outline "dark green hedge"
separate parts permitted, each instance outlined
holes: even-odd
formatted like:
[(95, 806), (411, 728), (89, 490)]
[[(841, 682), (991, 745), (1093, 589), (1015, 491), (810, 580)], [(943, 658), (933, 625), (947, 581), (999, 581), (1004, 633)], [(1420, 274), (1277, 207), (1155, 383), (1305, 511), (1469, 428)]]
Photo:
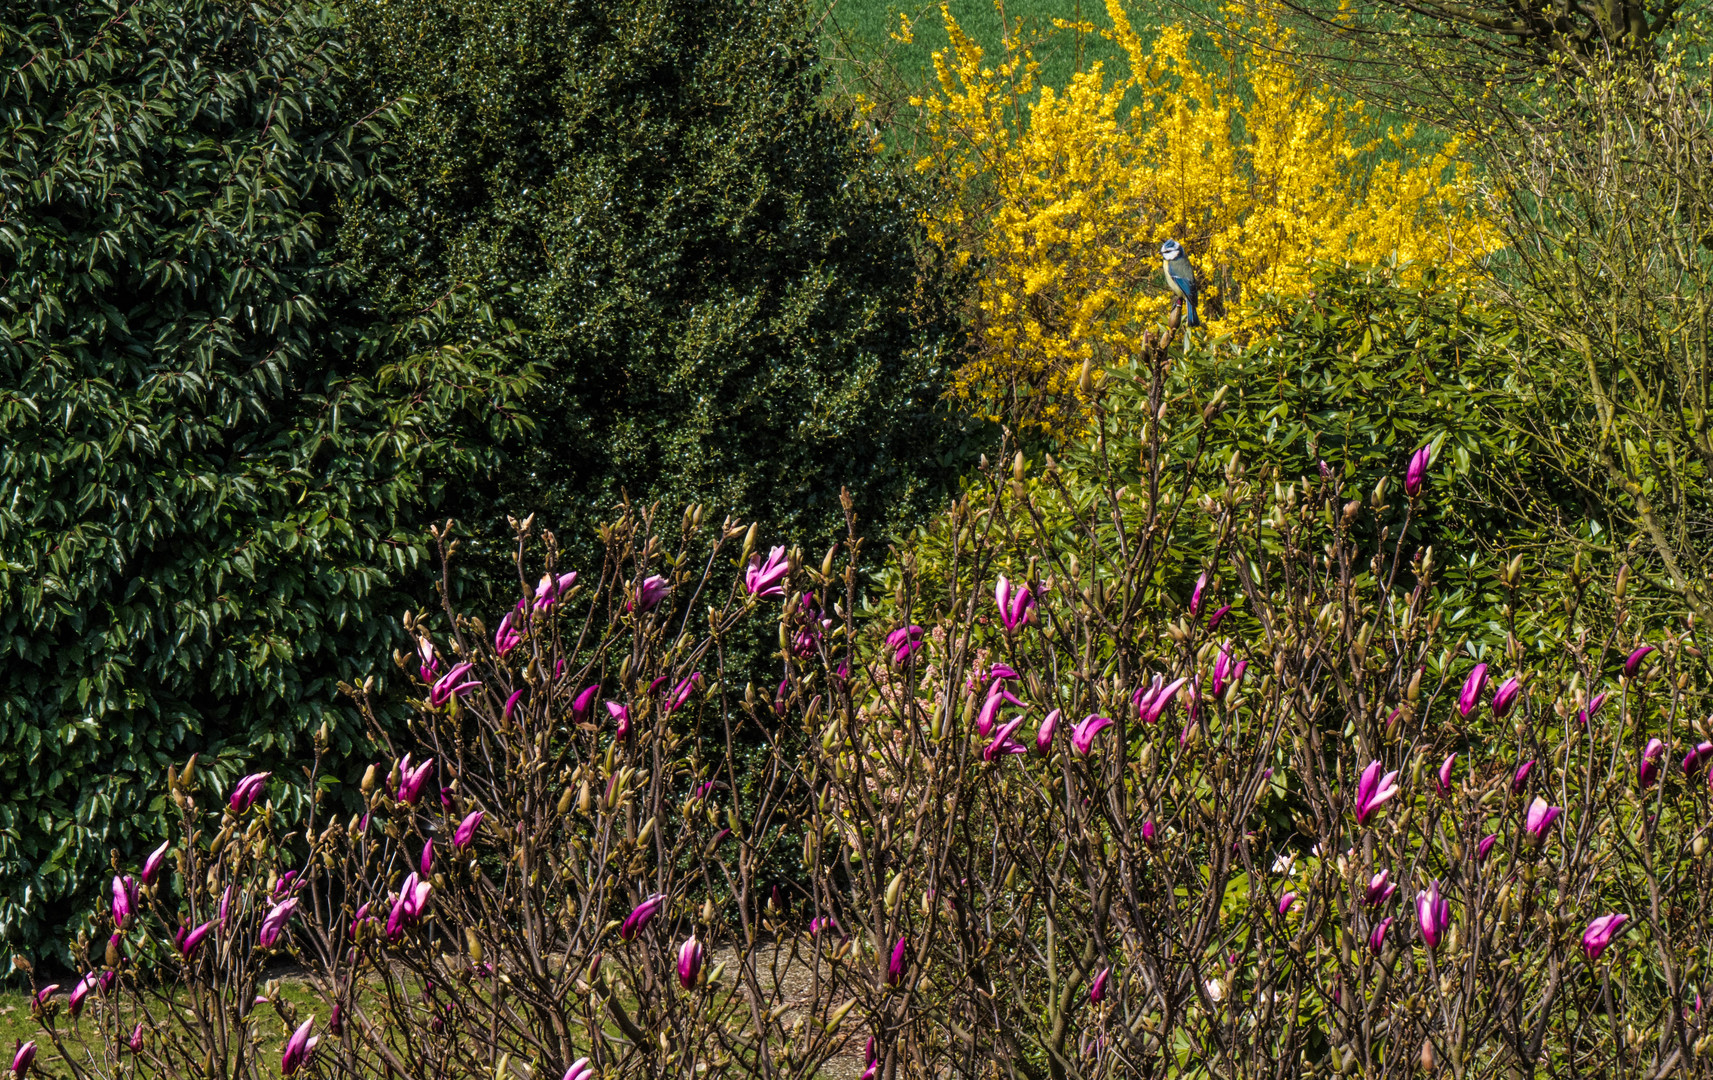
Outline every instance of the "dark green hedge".
[(398, 587), (424, 556), (423, 525), (444, 484), (478, 463), (457, 432), (497, 437), (505, 402), (527, 387), (526, 370), (482, 342), (497, 335), (461, 295), (398, 317), (361, 304), (350, 268), (331, 255), (332, 211), (373, 185), (394, 110), (352, 115), (338, 25), (327, 11), (279, 0), (232, 4), (203, 0), (45, 1), (12, 7), (0, 27), (0, 598), (0, 936), (13, 945), (42, 945), (87, 901), (113, 847), (128, 861), (156, 834), (160, 772), (168, 760), (201, 750), (217, 774), (244, 764), (285, 768), (307, 754), (306, 732), (328, 719), (340, 727), (334, 682), (379, 671), (395, 640), (397, 613), (417, 596)]
[(503, 511), (539, 511), (573, 550), (623, 493), (677, 507), (694, 502), (766, 521), (777, 534), (819, 542), (838, 518), (838, 490), (848, 484), (873, 531), (912, 520), (953, 480), (973, 433), (941, 406), (942, 387), (960, 341), (955, 281), (925, 256), (912, 188), (877, 160), (844, 111), (822, 100), (816, 51), (801, 4), (787, 0), (708, 4), (699, 0), (375, 0), (352, 7), (353, 31), (378, 94), (409, 94), (417, 101), (394, 182), (356, 207), (343, 233), (379, 293), (394, 305), (424, 304), (457, 282), (477, 283), (525, 333), (526, 355), (547, 373), (529, 407), (542, 423), (530, 439), (511, 442), (499, 484), (465, 503), (470, 523), (503, 521)]

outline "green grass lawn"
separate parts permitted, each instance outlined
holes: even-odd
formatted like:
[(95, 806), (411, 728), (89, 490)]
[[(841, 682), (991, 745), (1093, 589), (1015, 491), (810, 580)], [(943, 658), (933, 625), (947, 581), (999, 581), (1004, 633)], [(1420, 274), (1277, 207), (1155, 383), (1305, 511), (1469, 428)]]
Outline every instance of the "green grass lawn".
[[(928, 93), (934, 82), (932, 54), (948, 45), (938, 3), (919, 0), (816, 0), (822, 46), (835, 93), (862, 93), (876, 104), (875, 118), (888, 150), (912, 159), (923, 150), (915, 132), (917, 111), (907, 103), (910, 96)], [(991, 0), (950, 0), (950, 10), (966, 33), (983, 46), (989, 60), (1003, 57), (1004, 26), (1021, 27), (1026, 38), (1044, 34), (1048, 40), (1036, 49), (1042, 83), (1063, 88), (1072, 73), (1098, 62), (1114, 73), (1127, 71), (1122, 53), (1099, 32), (1111, 28), (1104, 0), (1002, 0), (1003, 10)], [(1201, 13), (1218, 10), (1213, 0), (1123, 0), (1132, 24), (1146, 41), (1158, 26), (1176, 22), (1197, 27)], [(1092, 22), (1097, 32), (1085, 35), (1053, 30), (1054, 19)], [(1442, 134), (1419, 128), (1406, 145), (1418, 149), (1439, 145)], [(1220, 57), (1205, 34), (1198, 34), (1198, 60), (1216, 66)], [(907, 44), (896, 39), (902, 13), (912, 21), (915, 39)], [(1382, 112), (1373, 117), (1379, 129), (1406, 124), (1405, 117)], [(1371, 155), (1375, 161), (1393, 156), (1397, 151), (1385, 146)]]
[[(902, 82), (926, 83), (931, 77), (931, 53), (947, 44), (938, 5), (917, 0), (830, 0), (821, 29), (832, 56), (857, 58), (887, 53)], [(1110, 25), (1101, 0), (1009, 0), (1003, 5), (1006, 22), (1022, 25), (1026, 34), (1033, 30), (1050, 30), (1054, 19), (1087, 20), (1104, 29)], [(1053, 34), (1053, 43), (1038, 55), (1046, 82), (1062, 86), (1072, 71), (1098, 61), (1112, 61), (1120, 52), (1099, 35), (1080, 36), (1068, 33)], [(962, 27), (995, 58), (1003, 54), (1003, 29), (999, 10), (991, 0), (954, 0), (950, 8)], [(890, 36), (899, 30), (901, 12), (910, 16), (916, 29), (914, 44), (897, 44)], [(1152, 5), (1130, 4), (1131, 17), (1140, 25), (1160, 21)]]
[[(861, 92), (878, 105), (876, 118), (891, 148), (913, 155), (914, 110), (907, 104), (909, 96), (930, 90), (934, 81), (932, 54), (948, 46), (938, 2), (916, 0), (825, 0), (820, 25), (822, 45), (836, 88), (846, 93)], [(1099, 30), (1111, 27), (1101, 0), (1005, 0), (1003, 11), (990, 0), (952, 0), (951, 11), (965, 31), (985, 49), (988, 60), (997, 62), (1004, 54), (1004, 27), (1021, 28), (1026, 40), (1045, 35), (1047, 40), (1035, 50), (1043, 83), (1061, 88), (1073, 73), (1100, 61), (1111, 70), (1122, 70), (1122, 52), (1098, 33), (1085, 35), (1053, 30), (1054, 19), (1087, 20)], [(1171, 11), (1152, 4), (1126, 5), (1139, 31), (1172, 17)], [(913, 42), (896, 41), (902, 14), (908, 16), (914, 28)]]
[[(52, 1069), (58, 1054), (32, 1015), (29, 993), (17, 990), (0, 990), (0, 1047), (4, 1048), (6, 1057), (0, 1068), (9, 1062), (15, 1045), (32, 1039), (38, 1043), (38, 1065)], [(74, 1051), (86, 1047), (97, 1054), (100, 1048), (91, 1041), (104, 1038), (103, 1025), (98, 1021), (107, 1004), (93, 994), (78, 1021), (69, 1021), (64, 1012), (65, 995), (77, 980), (67, 976), (56, 996), (61, 1004), (56, 1024), (63, 1038)], [(277, 1062), (287, 1035), (277, 1014), (271, 1007), (258, 1004), (251, 1017), (261, 1038), (263, 1058)], [(300, 1019), (315, 1015), (318, 1020), (318, 1030), (324, 1026), (327, 1018), (318, 998), (296, 980), (282, 980), (279, 991), (281, 997), (297, 1007)], [(127, 1020), (122, 1026), (128, 1031), (134, 1021)]]

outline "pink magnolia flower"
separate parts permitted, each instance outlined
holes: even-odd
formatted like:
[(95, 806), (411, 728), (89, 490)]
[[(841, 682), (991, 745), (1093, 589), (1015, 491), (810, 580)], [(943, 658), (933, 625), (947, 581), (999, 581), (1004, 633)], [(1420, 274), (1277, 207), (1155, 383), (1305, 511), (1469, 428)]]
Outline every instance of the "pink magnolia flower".
[(435, 681), (430, 690), (429, 703), (432, 707), (438, 708), (447, 704), (453, 697), (465, 695), (482, 684), (477, 679), (464, 679), (474, 666), (472, 662), (465, 661), (456, 665)]
[(375, 921), (370, 914), (371, 903), (365, 902), (356, 910), (348, 932), (351, 939), (355, 940), (362, 925), (367, 922)]
[(216, 924), (213, 920), (202, 924), (184, 934), (178, 943), (179, 950), (186, 961), (193, 959), (201, 944), (213, 929)]
[(1536, 764), (1535, 759), (1530, 759), (1519, 766), (1514, 775), (1512, 783), (1512, 793), (1521, 793), (1527, 783), (1529, 776)]
[(426, 879), (431, 877), (434, 860), (433, 841), (432, 838), (425, 840), (419, 859), (419, 868), (421, 876)]
[(682, 988), (687, 990), (693, 987), (701, 970), (704, 958), (704, 948), (693, 934), (681, 946), (678, 953), (677, 968), (678, 979)]
[(1478, 707), (1480, 696), (1484, 690), (1487, 680), (1488, 666), (1484, 663), (1478, 663), (1470, 673), (1460, 693), (1457, 707), (1460, 714), (1465, 719), (1469, 718)]
[(1449, 797), (1455, 789), (1453, 782), (1453, 770), (1457, 754), (1453, 753), (1447, 757), (1438, 771), (1436, 778), (1436, 789), (1441, 798)]
[(1418, 922), (1425, 942), (1430, 949), (1436, 949), (1450, 924), (1449, 903), (1441, 895), (1437, 880), (1434, 880), (1427, 891), (1418, 893), (1416, 905)]
[(1696, 771), (1699, 766), (1713, 756), (1713, 743), (1704, 741), (1693, 748), (1684, 758), (1682, 764), (1682, 770), (1686, 776)]
[(1594, 918), (1586, 929), (1582, 939), (1582, 946), (1587, 959), (1592, 962), (1598, 959), (1629, 919), (1629, 915), (1613, 913)]
[[(1644, 790), (1649, 787), (1657, 780), (1660, 769), (1660, 761), (1664, 751), (1664, 744), (1659, 738), (1651, 738), (1645, 746), (1638, 770), (1638, 783)], [(1685, 768), (1686, 773), (1691, 770)]]
[(983, 752), (983, 760), (990, 762), (1000, 753), (1026, 752), (1026, 748), (1022, 747), (1011, 738), (1023, 722), (1024, 717), (1018, 716), (999, 729)]
[(698, 671), (692, 673), (678, 684), (662, 705), (662, 712), (667, 713), (672, 712), (683, 706), (688, 700), (693, 692), (703, 684), (703, 675)]
[(1193, 617), (1199, 615), (1205, 588), (1208, 583), (1208, 575), (1205, 570), (1199, 575), (1192, 592), (1188, 608), (1189, 614)]
[(419, 676), (424, 683), (433, 683), (438, 676), (439, 665), (435, 647), (429, 638), (418, 638), (419, 668)]
[(146, 858), (140, 873), (140, 878), (143, 884), (152, 884), (164, 863), (169, 847), (168, 843), (164, 842)]
[(1228, 685), (1234, 685), (1242, 680), (1247, 665), (1247, 661), (1239, 661), (1234, 664), (1231, 658), (1230, 641), (1222, 643), (1214, 667), (1211, 688), (1212, 696), (1216, 698), (1222, 697)]
[(1089, 998), (1090, 1003), (1098, 1003), (1104, 999), (1107, 985), (1110, 975), (1110, 967), (1101, 970), (1095, 977), (1090, 987)]
[(495, 633), (494, 642), (496, 651), (499, 655), (504, 656), (521, 642), (523, 637), (522, 631), (513, 625), (513, 613), (508, 612), (503, 618)]
[(597, 1073), (587, 1057), (576, 1059), (564, 1075), (563, 1080), (595, 1080)]
[(1279, 902), (1277, 908), (1278, 915), (1282, 917), (1285, 916), (1294, 904), (1298, 896), (1296, 892), (1285, 892)]
[(1210, 633), (1216, 629), (1226, 616), (1234, 607), (1229, 604), (1225, 604), (1216, 609), (1209, 617), (1207, 621), (1206, 628)]
[(144, 1030), (144, 1026), (140, 1021), (135, 1027), (127, 1042), (127, 1048), (134, 1054), (142, 1052), (144, 1041), (143, 1036)]
[(891, 631), (886, 637), (886, 645), (894, 651), (894, 662), (901, 664), (915, 652), (926, 645), (921, 639), (926, 630), (918, 625), (911, 625)]
[(642, 582), (635, 596), (627, 602), (626, 611), (636, 610), (643, 612), (651, 611), (660, 604), (670, 590), (670, 583), (661, 575), (651, 575)]
[(98, 977), (96, 972), (89, 972), (79, 981), (68, 996), (67, 1006), (69, 1015), (73, 1018), (77, 1017), (81, 1011), (87, 996), (98, 984)]
[(485, 812), (481, 810), (474, 810), (465, 817), (454, 832), (453, 847), (460, 849), (469, 846), (485, 816)]
[(1045, 756), (1050, 754), (1054, 736), (1058, 724), (1062, 716), (1061, 710), (1055, 708), (1045, 718), (1038, 729), (1035, 739), (1035, 748), (1040, 755)]
[(995, 598), (1002, 624), (1008, 632), (1014, 632), (1028, 620), (1036, 602), (1033, 590), (1025, 585), (1014, 586), (1004, 576), (1000, 576), (996, 585)]
[(1522, 685), (1520, 678), (1516, 676), (1512, 676), (1498, 688), (1494, 695), (1491, 706), (1495, 718), (1503, 719), (1508, 713), (1519, 696)]
[(1420, 447), (1412, 456), (1407, 466), (1404, 484), (1405, 494), (1412, 498), (1417, 497), (1423, 489), (1432, 455), (1431, 443)]
[(1089, 715), (1074, 727), (1071, 734), (1072, 745), (1078, 754), (1086, 756), (1091, 750), (1094, 738), (1104, 729), (1114, 723), (1111, 719), (1103, 716)]
[(1562, 808), (1548, 805), (1545, 799), (1537, 796), (1527, 810), (1524, 829), (1537, 841), (1543, 840), (1552, 824), (1563, 813)]
[(248, 774), (239, 780), (230, 797), (229, 804), (232, 810), (241, 812), (254, 806), (264, 792), (266, 783), (270, 776), (270, 772)]
[(1000, 708), (1008, 704), (1027, 710), (1028, 706), (1005, 688), (1002, 682), (996, 681), (977, 718), (977, 731), (984, 737), (990, 736), (995, 725)]
[(1642, 663), (1651, 652), (1656, 651), (1654, 646), (1644, 644), (1632, 652), (1626, 659), (1623, 670), (1626, 677), (1635, 678)]
[(892, 986), (897, 986), (901, 980), (907, 964), (908, 954), (908, 937), (900, 936), (894, 946), (890, 956), (887, 971), (887, 985)]
[(1145, 821), (1141, 827), (1141, 835), (1144, 843), (1150, 847), (1154, 846), (1156, 842), (1157, 830), (1155, 822), (1151, 819)]
[(759, 598), (781, 597), (784, 593), (783, 583), (789, 573), (789, 563), (784, 545), (772, 548), (764, 565), (759, 554), (753, 554), (744, 578), (744, 587), (748, 593)]
[(129, 875), (121, 876), (115, 875), (111, 883), (111, 906), (113, 922), (116, 928), (123, 929), (134, 911), (137, 901), (137, 887), (135, 881)]
[(275, 946), (298, 906), (299, 900), (295, 895), (272, 906), (263, 919), (258, 934), (258, 944), (264, 948), (271, 948)]
[(1372, 906), (1378, 906), (1389, 902), (1396, 893), (1398, 888), (1396, 884), (1389, 881), (1389, 872), (1383, 869), (1371, 877), (1370, 881), (1365, 891), (1365, 898), (1367, 903)]
[(1355, 805), (1356, 818), (1359, 825), (1364, 825), (1375, 812), (1400, 792), (1395, 782), (1398, 774), (1395, 770), (1381, 775), (1382, 765), (1377, 759), (1366, 768), (1359, 779)]
[(1395, 919), (1391, 916), (1387, 916), (1376, 925), (1371, 933), (1369, 941), (1371, 952), (1377, 956), (1382, 952), (1387, 934)]
[(314, 1020), (310, 1018), (305, 1020), (291, 1035), (284, 1048), (281, 1061), (282, 1073), (286, 1076), (291, 1076), (312, 1057), (320, 1038), (310, 1036)]
[(1602, 692), (1594, 697), (1584, 709), (1579, 712), (1578, 718), (1582, 725), (1586, 726), (1591, 720), (1597, 716), (1608, 698), (1608, 693)]
[(16, 1051), (11, 1064), (11, 1070), (14, 1077), (21, 1078), (30, 1071), (37, 1051), (37, 1044), (32, 1040), (23, 1043)]
[(435, 760), (431, 758), (413, 767), (410, 762), (411, 755), (407, 754), (401, 761), (399, 767), (400, 778), (396, 795), (398, 801), (410, 805), (415, 805), (420, 798), (423, 789), (432, 771)]
[(1476, 850), (1476, 860), (1483, 863), (1487, 858), (1493, 846), (1498, 838), (1496, 834), (1490, 834), (1482, 839), (1478, 844)]
[(611, 717), (615, 720), (617, 725), (615, 735), (616, 741), (622, 741), (630, 734), (631, 725), (628, 707), (614, 701), (606, 701), (605, 706)]
[[(553, 606), (561, 596), (567, 593), (578, 577), (577, 572), (573, 571), (555, 577), (550, 574), (544, 574), (536, 588), (532, 607), (535, 612), (544, 611)], [(525, 604), (520, 600), (517, 610), (522, 611)]]
[(621, 940), (630, 941), (654, 918), (665, 905), (667, 898), (664, 894), (653, 894), (638, 904), (622, 923), (619, 932)]
[(1138, 711), (1139, 720), (1145, 724), (1156, 724), (1166, 715), (1182, 687), (1190, 681), (1186, 676), (1166, 685), (1162, 676), (1156, 675), (1151, 686), (1144, 690), (1140, 688), (1133, 697), (1133, 701)]
[(596, 683), (586, 687), (577, 695), (572, 704), (573, 715), (579, 719), (584, 719), (590, 711), (594, 702), (598, 698), (600, 691), (600, 684)]
[(405, 928), (419, 920), (425, 912), (432, 893), (432, 883), (421, 880), (418, 873), (412, 872), (403, 882), (389, 914), (385, 929), (388, 940), (394, 940), (401, 936)]

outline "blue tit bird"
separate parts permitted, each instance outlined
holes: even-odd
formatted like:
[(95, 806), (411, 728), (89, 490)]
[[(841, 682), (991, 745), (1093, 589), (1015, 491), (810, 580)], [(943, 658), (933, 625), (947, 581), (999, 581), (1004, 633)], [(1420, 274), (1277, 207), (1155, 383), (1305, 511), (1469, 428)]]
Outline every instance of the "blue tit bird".
[(1194, 272), (1180, 244), (1174, 239), (1168, 239), (1160, 249), (1166, 281), (1172, 293), (1183, 300), (1187, 315), (1186, 325), (1190, 327), (1200, 326), (1196, 308), (1196, 285)]

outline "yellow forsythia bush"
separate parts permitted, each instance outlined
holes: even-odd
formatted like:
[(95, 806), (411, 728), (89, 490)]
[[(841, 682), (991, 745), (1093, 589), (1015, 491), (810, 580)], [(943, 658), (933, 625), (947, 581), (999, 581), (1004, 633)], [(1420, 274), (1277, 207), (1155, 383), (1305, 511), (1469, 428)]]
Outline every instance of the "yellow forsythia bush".
[[(975, 353), (959, 373), (953, 393), (979, 410), (1020, 414), (1034, 424), (1057, 425), (1076, 413), (1075, 383), (1084, 360), (1099, 366), (1130, 352), (1169, 309), (1157, 249), (1170, 236), (1184, 244), (1200, 281), (1200, 313), (1212, 331), (1243, 336), (1255, 330), (1261, 295), (1303, 293), (1313, 260), (1408, 263), (1405, 276), (1436, 266), (1455, 272), (1493, 247), (1493, 235), (1476, 212), (1470, 176), (1453, 143), (1425, 151), (1411, 147), (1412, 131), (1382, 130), (1370, 112), (1313, 82), (1289, 62), (1289, 38), (1263, 13), (1226, 9), (1226, 32), (1214, 36), (1217, 64), (1192, 57), (1190, 32), (1181, 25), (1165, 26), (1146, 44), (1117, 0), (1106, 0), (1112, 27), (1101, 32), (1116, 45), (1126, 72), (1112, 74), (1096, 63), (1059, 88), (1041, 85), (1033, 45), (1018, 32), (1007, 33), (1004, 56), (992, 64), (942, 5), (948, 47), (933, 54), (939, 93), (912, 101), (924, 112), (928, 151), (918, 168), (938, 171), (961, 193), (936, 212), (929, 224), (937, 242), (981, 268)], [(1059, 33), (1093, 33), (1094, 26), (1059, 21)]]

